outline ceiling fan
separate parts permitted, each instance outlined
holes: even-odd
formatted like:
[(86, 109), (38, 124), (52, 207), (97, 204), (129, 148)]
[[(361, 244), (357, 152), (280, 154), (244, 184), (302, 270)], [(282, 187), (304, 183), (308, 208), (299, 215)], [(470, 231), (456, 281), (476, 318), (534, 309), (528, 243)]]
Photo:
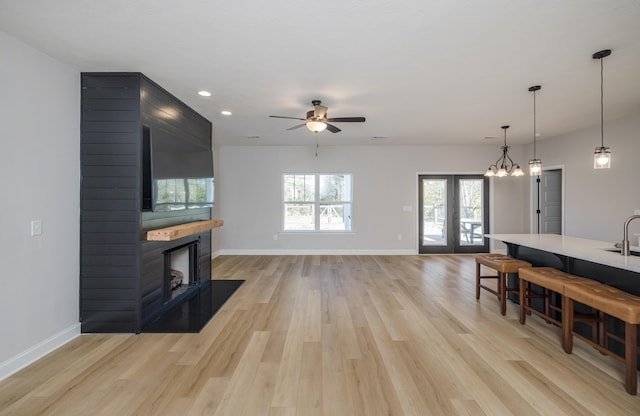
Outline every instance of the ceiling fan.
[(308, 129), (315, 133), (318, 133), (326, 129), (333, 133), (337, 133), (341, 131), (339, 128), (329, 123), (338, 122), (364, 122), (366, 117), (345, 117), (327, 118), (327, 107), (322, 105), (320, 100), (313, 100), (312, 103), (314, 109), (307, 112), (306, 118), (302, 118), (270, 115), (269, 117), (299, 120), (305, 121), (306, 122), (287, 129), (288, 130), (293, 130), (306, 125)]

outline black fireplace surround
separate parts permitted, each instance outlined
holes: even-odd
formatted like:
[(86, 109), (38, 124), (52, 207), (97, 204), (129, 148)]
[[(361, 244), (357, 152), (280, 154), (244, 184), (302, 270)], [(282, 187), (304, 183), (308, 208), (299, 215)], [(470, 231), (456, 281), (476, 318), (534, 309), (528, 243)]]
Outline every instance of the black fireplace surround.
[(182, 147), (211, 149), (211, 123), (158, 85), (140, 73), (81, 73), (81, 132), (80, 299), (81, 332), (114, 332), (137, 333), (154, 320), (173, 302), (166, 294), (165, 252), (198, 241), (193, 251), (192, 267), (196, 273), (192, 287), (198, 287), (211, 278), (211, 230), (205, 231), (171, 241), (147, 241), (146, 231), (211, 219), (211, 208), (207, 206), (178, 210), (152, 211), (142, 199), (148, 187), (145, 132), (150, 134), (152, 147), (154, 134), (174, 140), (177, 153)]

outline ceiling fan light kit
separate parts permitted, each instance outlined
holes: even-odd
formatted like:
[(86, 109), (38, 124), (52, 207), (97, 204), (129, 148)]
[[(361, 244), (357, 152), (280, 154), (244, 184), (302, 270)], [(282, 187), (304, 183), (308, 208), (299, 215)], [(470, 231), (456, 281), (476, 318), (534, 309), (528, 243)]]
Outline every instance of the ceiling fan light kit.
[(306, 122), (289, 128), (286, 130), (293, 130), (303, 126), (306, 126), (311, 132), (318, 133), (324, 131), (325, 129), (333, 133), (337, 133), (341, 131), (341, 129), (329, 123), (340, 122), (364, 122), (366, 117), (341, 117), (327, 118), (327, 107), (322, 105), (320, 100), (313, 100), (312, 103), (314, 109), (307, 112), (306, 118), (300, 118), (284, 116), (277, 116), (271, 115), (268, 117), (277, 118), (291, 119), (304, 121)]
[(327, 124), (325, 123), (320, 121), (316, 121), (312, 120), (313, 121), (309, 121), (306, 123), (306, 127), (311, 131), (315, 133), (318, 133), (323, 131), (327, 128)]

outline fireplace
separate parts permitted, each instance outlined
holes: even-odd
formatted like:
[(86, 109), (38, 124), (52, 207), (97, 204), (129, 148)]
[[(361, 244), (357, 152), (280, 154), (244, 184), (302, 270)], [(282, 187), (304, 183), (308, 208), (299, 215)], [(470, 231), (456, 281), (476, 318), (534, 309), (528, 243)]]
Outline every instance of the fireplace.
[(192, 288), (198, 285), (199, 279), (199, 269), (198, 265), (200, 242), (200, 238), (164, 251), (163, 303), (166, 304), (186, 293)]

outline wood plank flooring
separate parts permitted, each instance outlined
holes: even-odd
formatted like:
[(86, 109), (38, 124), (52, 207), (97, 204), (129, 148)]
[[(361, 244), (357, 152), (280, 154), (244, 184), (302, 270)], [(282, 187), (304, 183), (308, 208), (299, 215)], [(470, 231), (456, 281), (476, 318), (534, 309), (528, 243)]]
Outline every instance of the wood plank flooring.
[(398, 415), (640, 415), (640, 397), (626, 394), (623, 384), (623, 365), (577, 341), (572, 355), (562, 352), (559, 329), (534, 316), (523, 326), (519, 325), (516, 305), (509, 303), (506, 317), (500, 316), (497, 298), (485, 292), (477, 303), (474, 294), (474, 259), (468, 255), (435, 255), (427, 256), (222, 256), (213, 260), (213, 278), (247, 280), (199, 334), (83, 335), (0, 383), (0, 415), (224, 415), (245, 416)]

